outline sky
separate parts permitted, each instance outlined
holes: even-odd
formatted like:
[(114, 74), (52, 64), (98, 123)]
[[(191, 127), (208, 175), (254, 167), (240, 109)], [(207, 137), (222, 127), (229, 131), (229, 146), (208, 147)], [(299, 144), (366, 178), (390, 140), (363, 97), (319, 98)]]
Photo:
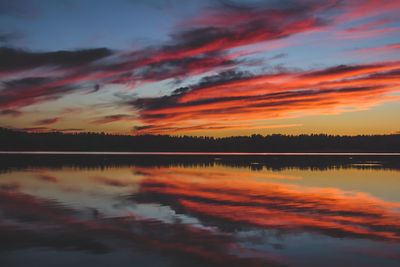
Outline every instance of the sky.
[(114, 1), (70, 0), (0, 0), (0, 126), (27, 132), (103, 132), (117, 134), (150, 134), (226, 136), (260, 134), (304, 134), (319, 133), (347, 135), (370, 134), (391, 134), (400, 132), (400, 12), (400, 2), (395, 0), (251, 0), (245, 1), (217, 0), (118, 0)]

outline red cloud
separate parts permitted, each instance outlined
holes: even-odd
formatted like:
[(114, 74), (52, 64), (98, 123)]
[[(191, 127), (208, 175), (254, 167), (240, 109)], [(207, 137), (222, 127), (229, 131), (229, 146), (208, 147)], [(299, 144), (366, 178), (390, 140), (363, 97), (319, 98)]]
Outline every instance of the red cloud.
[(120, 121), (130, 121), (135, 119), (135, 116), (124, 114), (114, 114), (116, 115), (112, 115), (104, 116), (104, 117), (93, 120), (92, 123), (97, 124), (103, 124), (115, 122)]
[(365, 109), (385, 101), (394, 100), (399, 98), (389, 94), (399, 90), (400, 72), (400, 62), (385, 62), (361, 65), (345, 66), (344, 65), (320, 70), (272, 75), (249, 75), (232, 72), (222, 74), (204, 79), (198, 84), (190, 87), (178, 89), (169, 96), (139, 99), (126, 103), (139, 108), (141, 119), (145, 125), (136, 129), (138, 133), (182, 132), (197, 130), (213, 130), (249, 128), (263, 127), (256, 121), (275, 118), (290, 117), (293, 113), (312, 114), (339, 112), (345, 112), (347, 107), (351, 107), (355, 110)]
[(53, 124), (59, 121), (62, 118), (56, 117), (55, 118), (51, 118), (39, 120), (34, 123), (36, 125), (46, 125)]
[(344, 2), (343, 14), (337, 16), (335, 20), (339, 23), (354, 21), (356, 21), (367, 18), (381, 15), (390, 13), (394, 13), (400, 8), (400, 4), (398, 1), (384, 0), (354, 0), (352, 1), (348, 1)]
[[(247, 50), (236, 52), (231, 49), (242, 49), (246, 46), (263, 44), (330, 25), (356, 22), (362, 18), (394, 13), (400, 6), (396, 1), (332, 1), (295, 1), (282, 4), (277, 2), (273, 7), (264, 3), (243, 6), (225, 2), (213, 10), (202, 11), (198, 17), (184, 21), (171, 35), (171, 40), (163, 44), (128, 52), (118, 52), (103, 48), (83, 50), (36, 53), (7, 48), (0, 50), (7, 60), (0, 64), (1, 77), (4, 81), (0, 96), (0, 108), (8, 110), (12, 107), (21, 107), (54, 100), (79, 91), (94, 93), (105, 84), (118, 83), (134, 88), (142, 83), (175, 78), (180, 79), (212, 71), (220, 72), (250, 63), (243, 58)], [(388, 95), (397, 89), (398, 77), (396, 70), (398, 63), (378, 63), (374, 64), (357, 65), (353, 67), (341, 66), (318, 71), (300, 72), (289, 72), (273, 75), (244, 75), (237, 77), (224, 77), (214, 83), (210, 81), (159, 99), (140, 99), (131, 103), (139, 112), (143, 126), (137, 128), (137, 133), (187, 132), (197, 130), (203, 131), (264, 127), (254, 121), (292, 116), (300, 112), (308, 114), (340, 112), (350, 107), (356, 110), (365, 109), (384, 101), (398, 99)], [(391, 31), (397, 31), (398, 27), (383, 27), (393, 21), (390, 16), (351, 27), (347, 26), (344, 37), (365, 36)], [(91, 122), (99, 124), (134, 119), (124, 115), (117, 114), (97, 119)], [(40, 68), (49, 69), (43, 77), (40, 71), (34, 75), (28, 73)]]
[(36, 177), (41, 180), (51, 182), (56, 183), (58, 182), (58, 178), (47, 174), (38, 174)]
[[(200, 23), (196, 20), (187, 22), (185, 28), (181, 28), (171, 35), (171, 41), (164, 45), (149, 47), (136, 51), (118, 54), (114, 51), (104, 48), (74, 51), (63, 51), (43, 53), (34, 53), (7, 48), (1, 49), (0, 53), (5, 55), (6, 61), (0, 67), (3, 77), (7, 81), (6, 86), (0, 93), (0, 107), (5, 108), (12, 106), (25, 106), (55, 99), (80, 90), (88, 90), (87, 83), (83, 87), (82, 82), (90, 82), (94, 83), (90, 89), (99, 88), (98, 84), (121, 82), (135, 85), (142, 82), (157, 81), (172, 78), (179, 78), (212, 70), (216, 71), (240, 64), (235, 54), (229, 55), (228, 50), (234, 48), (283, 38), (301, 32), (307, 31), (327, 24), (316, 16), (335, 8), (331, 3), (293, 3), (272, 8), (267, 5), (262, 5), (256, 8), (244, 8), (238, 9), (231, 6), (221, 6), (215, 13), (202, 15), (207, 23)], [(38, 74), (34, 77), (29, 77), (24, 74), (25, 70), (45, 67), (50, 68), (56, 66), (56, 70), (49, 71), (44, 78)], [(110, 59), (101, 63), (97, 60), (105, 58)], [(95, 93), (98, 90), (89, 90)]]

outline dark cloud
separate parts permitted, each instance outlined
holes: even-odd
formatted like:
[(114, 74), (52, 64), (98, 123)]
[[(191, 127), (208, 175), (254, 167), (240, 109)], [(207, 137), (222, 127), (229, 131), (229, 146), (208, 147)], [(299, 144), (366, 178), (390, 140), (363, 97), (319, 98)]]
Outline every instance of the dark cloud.
[[(43, 126), (41, 127), (35, 127), (17, 128), (12, 128), (13, 130), (23, 132), (54, 132), (69, 133), (74, 132), (72, 133), (78, 132), (87, 131), (86, 129), (78, 128), (52, 128)], [(45, 125), (47, 125), (46, 124), (42, 124)], [(50, 120), (49, 122), (51, 122)], [(46, 123), (48, 124), (50, 123)]]
[(136, 118), (136, 116), (125, 114), (113, 114), (115, 115), (110, 115), (99, 118), (92, 121), (92, 123), (99, 124), (103, 124), (108, 123), (125, 120), (132, 120)]
[(0, 91), (0, 107), (6, 108), (20, 106), (25, 106), (33, 104), (40, 102), (57, 99), (65, 95), (76, 91), (80, 86), (64, 83), (59, 84), (59, 82), (53, 78), (31, 77), (21, 79), (8, 81), (2, 83), (2, 87), (3, 87)]
[(67, 68), (79, 66), (91, 63), (97, 60), (104, 58), (113, 54), (113, 52), (106, 48), (97, 48), (84, 50), (68, 51), (44, 52), (43, 53), (26, 51), (7, 47), (0, 47), (0, 71), (5, 72), (9, 72), (45, 66), (50, 66)]
[(9, 32), (1, 33), (0, 31), (0, 44), (2, 43), (4, 44), (11, 43), (16, 40), (21, 39), (22, 36), (19, 34), (15, 32)]
[(50, 118), (39, 120), (34, 123), (36, 125), (46, 125), (53, 124), (59, 121), (62, 118), (56, 117), (54, 118)]
[(215, 52), (210, 55), (203, 55), (196, 57), (187, 57), (179, 59), (174, 59), (157, 62), (150, 64), (144, 67), (140, 70), (138, 80), (144, 80), (155, 81), (162, 80), (170, 78), (180, 78), (184, 77), (189, 74), (195, 72), (202, 72), (210, 69), (222, 67), (232, 67), (240, 63), (238, 61), (224, 58), (222, 55), (215, 55)]
[(25, 128), (13, 128), (13, 130), (25, 132), (39, 132), (46, 131), (50, 130), (46, 127), (29, 127)]
[(303, 77), (320, 77), (327, 76), (344, 74), (349, 73), (357, 73), (355, 72), (360, 71), (367, 70), (373, 68), (380, 67), (383, 65), (381, 64), (368, 64), (366, 65), (341, 65), (333, 67), (328, 68), (323, 70), (320, 70), (308, 73), (303, 75)]
[(288, 55), (284, 53), (279, 53), (281, 54), (278, 54), (269, 58), (269, 60), (273, 60), (278, 59), (286, 58)]
[(56, 129), (52, 128), (54, 129), (50, 129), (50, 131), (60, 132), (64, 132), (67, 133), (72, 132), (85, 131), (85, 129), (79, 128), (70, 128)]
[(204, 16), (194, 20), (191, 28), (175, 33), (171, 34), (171, 38), (175, 42), (160, 49), (165, 53), (170, 54), (185, 55), (200, 54), (200, 53), (221, 51), (236, 47), (269, 40), (278, 39), (300, 32), (306, 31), (316, 27), (324, 26), (327, 22), (312, 15), (319, 10), (319, 12), (328, 10), (330, 8), (327, 4), (307, 3), (298, 3), (289, 7), (277, 9), (266, 5), (255, 8), (239, 6), (225, 5), (217, 9), (215, 13), (204, 14)]
[(19, 189), (20, 188), (20, 184), (13, 182), (15, 183), (4, 183), (0, 184), (0, 190), (11, 191), (15, 191)]
[(400, 68), (398, 69), (392, 70), (384, 72), (372, 74), (367, 77), (368, 78), (372, 80), (375, 79), (396, 79), (400, 78)]
[[(99, 71), (92, 65), (95, 61), (105, 58), (113, 54), (111, 50), (104, 48), (70, 51), (66, 51), (46, 52), (42, 53), (25, 51), (6, 47), (0, 47), (0, 72), (5, 72), (0, 93), (0, 107), (21, 106), (31, 105), (40, 102), (58, 99), (63, 96), (74, 92), (78, 89), (88, 91), (88, 86), (84, 86), (80, 83), (90, 80), (94, 72)], [(32, 77), (15, 74), (19, 71), (28, 70), (34, 70), (40, 67), (52, 67), (59, 68), (61, 72), (52, 74), (51, 72), (43, 77), (37, 76)], [(21, 78), (11, 78), (7, 79), (7, 73)], [(95, 86), (95, 89), (89, 91), (94, 92), (98, 91), (99, 86)]]
[[(283, 116), (287, 113), (333, 108), (349, 105), (349, 100), (355, 107), (384, 100), (400, 77), (397, 62), (389, 62), (358, 65), (342, 65), (319, 70), (291, 72), (285, 69), (282, 73), (268, 74), (256, 74), (234, 71), (228, 71), (201, 79), (197, 84), (178, 88), (169, 95), (158, 97), (141, 98), (122, 100), (124, 104), (132, 106), (139, 111), (140, 117), (144, 125), (133, 129), (139, 133), (159, 133), (171, 131), (186, 131), (218, 129), (231, 129), (230, 125), (207, 125), (203, 123), (191, 123), (195, 120), (222, 122), (228, 120), (240, 129), (245, 121), (250, 129), (252, 120), (260, 120), (270, 118), (274, 113)], [(234, 124), (235, 120), (242, 123)], [(277, 78), (280, 82), (274, 82)], [(236, 117), (242, 117), (241, 121)], [(353, 101), (357, 98), (359, 102)]]
[(23, 112), (17, 111), (19, 110), (7, 109), (3, 109), (5, 110), (0, 110), (0, 115), (5, 116), (7, 115), (17, 117), (23, 114), (21, 113)]
[[(226, 102), (235, 100), (258, 99), (265, 99), (274, 97), (293, 96), (296, 94), (317, 93), (315, 92), (300, 92), (294, 93), (288, 92), (267, 94), (251, 96), (240, 96), (230, 97), (228, 94), (226, 97), (210, 98), (190, 101), (183, 103), (180, 101), (185, 95), (206, 89), (211, 87), (220, 86), (237, 82), (245, 82), (258, 77), (248, 72), (232, 71), (223, 72), (217, 75), (209, 76), (203, 78), (196, 84), (186, 87), (177, 88), (168, 96), (164, 96), (157, 98), (139, 98), (132, 101), (125, 102), (125, 104), (129, 104), (142, 110), (157, 110), (166, 108), (170, 108), (178, 106), (186, 107), (191, 106), (196, 106), (215, 103)], [(217, 112), (215, 109), (209, 112)]]
[(39, 12), (40, 13), (38, 8), (33, 1), (29, 0), (16, 0), (14, 1), (0, 1), (0, 15), (4, 15), (20, 17), (27, 19), (35, 19), (39, 16)]
[[(202, 10), (198, 16), (186, 20), (170, 34), (170, 40), (164, 44), (145, 47), (134, 51), (121, 52), (103, 48), (69, 51), (43, 52), (34, 52), (7, 47), (0, 47), (0, 72), (4, 73), (3, 88), (0, 92), (0, 107), (5, 108), (12, 106), (25, 106), (56, 99), (79, 90), (95, 94), (106, 84), (119, 83), (133, 88), (142, 83), (170, 79), (181, 80), (193, 75), (205, 73), (210, 71), (221, 72), (244, 65), (262, 66), (263, 62), (246, 61), (230, 50), (267, 41), (276, 40), (318, 28), (332, 23), (329, 19), (331, 13), (342, 8), (342, 1), (332, 0), (330, 1), (293, 1), (257, 2), (244, 4), (231, 1), (220, 1), (211, 9)], [(57, 71), (46, 73), (46, 77), (29, 77), (21, 72), (28, 70), (38, 70), (39, 67), (54, 67)], [(132, 104), (142, 109), (146, 106), (157, 106), (156, 100), (142, 99)], [(164, 105), (173, 105), (181, 92), (175, 92), (176, 95), (163, 97)], [(205, 83), (226, 83), (228, 79), (246, 79), (247, 77), (230, 77), (228, 73), (226, 78), (221, 76), (219, 81), (201, 81)], [(331, 72), (348, 71), (344, 65), (340, 67), (311, 75), (326, 75)], [(198, 88), (208, 86), (199, 84), (196, 88), (191, 86), (190, 91), (202, 91)], [(19, 5), (7, 4), (6, 10), (13, 10)], [(285, 56), (280, 54), (265, 60), (273, 60)]]
[(27, 78), (5, 81), (2, 83), (3, 91), (6, 90), (17, 90), (20, 88), (27, 87), (32, 86), (30, 87), (40, 86), (52, 81), (54, 81), (52, 79), (40, 77), (27, 77)]
[[(246, 72), (230, 70), (215, 75), (203, 77), (198, 83), (190, 86), (177, 88), (168, 96), (164, 96), (157, 98), (138, 98), (133, 100), (129, 100), (124, 103), (129, 104), (137, 108), (144, 110), (153, 110), (176, 106), (180, 104), (178, 104), (180, 97), (192, 92), (206, 88), (214, 86), (222, 85), (241, 80), (242, 81), (252, 77), (253, 76), (250, 72)], [(220, 99), (212, 99), (184, 104), (180, 105), (197, 105), (213, 102), (223, 101), (221, 97)]]

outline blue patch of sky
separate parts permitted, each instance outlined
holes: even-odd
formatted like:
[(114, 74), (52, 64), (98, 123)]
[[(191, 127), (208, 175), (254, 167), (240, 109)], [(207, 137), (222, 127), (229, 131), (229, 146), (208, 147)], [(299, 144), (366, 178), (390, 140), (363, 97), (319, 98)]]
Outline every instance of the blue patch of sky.
[[(66, 49), (73, 49), (97, 47), (105, 47), (125, 50), (164, 42), (170, 39), (169, 35), (177, 24), (184, 18), (196, 15), (203, 7), (199, 4), (185, 4), (180, 1), (170, 1), (168, 5), (161, 1), (131, 1), (127, 0), (111, 1), (96, 1), (92, 0), (82, 1), (38, 1), (28, 1), (39, 10), (37, 17), (21, 16), (15, 12), (25, 12), (24, 10), (0, 13), (0, 25), (7, 25), (6, 30), (13, 32), (21, 32), (25, 37), (26, 42), (18, 44), (23, 48), (35, 51), (52, 51)], [(22, 4), (27, 1), (17, 0)]]

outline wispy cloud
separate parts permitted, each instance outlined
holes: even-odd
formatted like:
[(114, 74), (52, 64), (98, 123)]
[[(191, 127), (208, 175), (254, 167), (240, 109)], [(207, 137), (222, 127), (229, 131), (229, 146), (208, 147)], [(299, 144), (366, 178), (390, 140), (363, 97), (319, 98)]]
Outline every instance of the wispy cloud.
[(5, 110), (0, 110), (0, 116), (12, 116), (17, 117), (23, 114), (23, 113), (17, 110), (9, 109), (3, 109)]
[(94, 120), (90, 123), (99, 124), (103, 124), (115, 122), (120, 121), (131, 121), (135, 119), (136, 119), (136, 117), (131, 115), (125, 114), (116, 114), (112, 115), (108, 115)]
[(400, 43), (392, 43), (394, 44), (389, 44), (381, 46), (374, 46), (359, 48), (354, 49), (350, 51), (349, 52), (349, 53), (353, 53), (370, 54), (378, 54), (391, 53), (395, 53), (400, 50)]
[[(236, 66), (241, 63), (235, 54), (229, 55), (229, 49), (279, 39), (325, 25), (328, 21), (318, 18), (316, 14), (326, 12), (335, 7), (331, 4), (323, 3), (291, 3), (271, 8), (266, 5), (254, 7), (238, 8), (234, 6), (225, 4), (220, 6), (211, 13), (206, 11), (197, 18), (187, 21), (186, 26), (178, 27), (175, 32), (171, 33), (171, 40), (163, 45), (147, 47), (133, 51), (112, 51), (106, 48), (99, 48), (71, 51), (41, 52), (33, 52), (4, 47), (0, 48), (0, 57), (3, 59), (0, 64), (0, 70), (3, 81), (0, 106), (5, 108), (11, 106), (24, 106), (55, 99), (80, 90), (87, 90), (87, 85), (81, 86), (85, 82), (93, 83), (92, 88), (98, 88), (98, 84), (119, 83), (133, 87), (143, 82), (156, 81), (172, 78), (179, 78), (202, 73), (212, 70), (217, 71), (222, 69)], [(46, 73), (43, 77), (43, 67)]]
[(50, 118), (39, 120), (34, 123), (36, 125), (46, 125), (53, 124), (59, 121), (62, 118), (56, 117), (54, 118)]
[[(388, 95), (396, 89), (398, 64), (393, 62), (339, 66), (312, 71), (291, 70), (282, 68), (272, 74), (261, 71), (269, 61), (286, 56), (282, 54), (254, 59), (254, 55), (276, 48), (289, 47), (293, 45), (288, 37), (303, 33), (334, 29), (337, 34), (332, 38), (361, 38), (400, 30), (392, 23), (398, 19), (390, 15), (400, 8), (398, 3), (391, 1), (355, 0), (351, 1), (332, 0), (328, 1), (277, 1), (273, 4), (266, 2), (239, 4), (229, 1), (219, 1), (210, 8), (202, 9), (198, 15), (186, 19), (177, 25), (169, 35), (169, 39), (158, 44), (125, 51), (117, 51), (105, 47), (65, 51), (36, 52), (8, 47), (0, 47), (0, 109), (17, 111), (24, 107), (55, 100), (74, 93), (98, 94), (108, 84), (116, 84), (132, 89), (144, 84), (172, 79), (182, 81), (207, 76), (197, 84), (178, 89), (162, 97), (144, 98), (124, 102), (138, 111), (142, 125), (135, 127), (138, 133), (171, 131), (180, 132), (199, 130), (217, 130), (262, 127), (257, 121), (265, 119), (288, 117), (296, 113), (311, 114), (337, 113), (350, 106), (355, 110), (364, 109), (395, 97)], [(123, 120), (133, 120), (136, 116), (125, 114), (107, 115), (91, 120), (95, 124), (105, 124)], [(367, 53), (369, 49), (376, 51), (397, 51), (397, 43), (384, 48), (363, 48), (353, 53)], [(6, 10), (13, 12), (20, 9), (10, 4)], [(249, 67), (259, 70), (253, 73), (243, 71)]]
[(399, 90), (398, 83), (400, 79), (399, 72), (400, 64), (396, 62), (377, 63), (360, 65), (342, 65), (325, 69), (292, 73), (286, 73), (259, 75), (253, 75), (241, 72), (224, 72), (218, 75), (205, 78), (197, 84), (188, 87), (176, 89), (171, 95), (153, 98), (141, 98), (124, 102), (138, 110), (142, 120), (145, 125), (136, 129), (138, 133), (202, 130), (212, 129), (213, 125), (206, 122), (213, 121), (218, 129), (229, 128), (254, 127), (259, 126), (258, 121), (268, 119), (289, 117), (296, 113), (309, 114), (346, 112), (346, 108), (352, 107), (356, 110), (365, 109), (385, 101), (398, 99), (390, 94)]

